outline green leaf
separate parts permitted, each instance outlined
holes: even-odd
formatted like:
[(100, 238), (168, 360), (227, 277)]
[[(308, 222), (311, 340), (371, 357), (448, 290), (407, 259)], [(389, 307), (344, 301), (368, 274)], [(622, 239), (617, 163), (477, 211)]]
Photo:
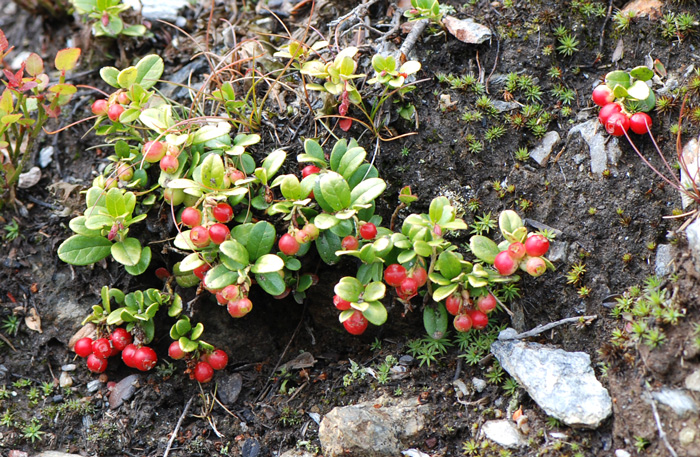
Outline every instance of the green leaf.
[(151, 250), (148, 246), (142, 249), (140, 258), (137, 264), (133, 266), (125, 266), (125, 270), (132, 276), (137, 276), (143, 274), (146, 270), (150, 264), (152, 256)]
[(638, 107), (641, 111), (645, 112), (649, 112), (655, 108), (656, 103), (656, 99), (654, 91), (650, 91), (648, 96), (647, 99), (639, 101), (638, 103)]
[(360, 183), (352, 189), (350, 206), (369, 204), (382, 194), (386, 188), (386, 184), (385, 181), (379, 178), (370, 178)]
[[(231, 239), (223, 242), (219, 247), (222, 263), (227, 266), (230, 270), (238, 270), (243, 269), (249, 265), (250, 261), (248, 252), (244, 245), (234, 239)], [(187, 259), (187, 258), (183, 260), (183, 265)]]
[(227, 135), (231, 129), (231, 124), (228, 122), (213, 122), (198, 129), (192, 136), (192, 144), (196, 145), (208, 142)]
[(513, 233), (517, 229), (524, 226), (522, 220), (517, 213), (511, 210), (505, 210), (500, 214), (499, 219), (499, 227), (501, 231), (505, 237), (505, 233)]
[(221, 289), (231, 284), (235, 284), (238, 278), (237, 272), (231, 271), (223, 265), (217, 265), (217, 266), (208, 271), (204, 279), (204, 282), (207, 287), (213, 289)]
[[(443, 251), (439, 256), (437, 262), (437, 268), (445, 278), (450, 279), (454, 278), (459, 275), (462, 271), (462, 265), (458, 256), (454, 252), (448, 251)], [(436, 301), (440, 301), (437, 298)]]
[(487, 286), (488, 284), (488, 279), (484, 278), (478, 277), (472, 274), (468, 274), (467, 277), (470, 286), (474, 288), (478, 288)]
[(334, 286), (334, 291), (336, 295), (349, 302), (358, 302), (362, 293), (364, 292), (364, 287), (360, 281), (353, 277), (345, 276)]
[(381, 282), (370, 282), (365, 288), (363, 296), (363, 301), (377, 301), (383, 299), (385, 295), (386, 290), (386, 286)]
[(336, 217), (326, 213), (319, 213), (314, 219), (314, 225), (316, 225), (318, 229), (323, 230), (328, 230), (336, 225), (341, 221)]
[(371, 323), (378, 326), (384, 324), (387, 319), (387, 313), (386, 309), (381, 302), (375, 301), (370, 301), (365, 303), (369, 306), (363, 311), (363, 316)]
[(413, 248), (417, 255), (424, 257), (430, 257), (433, 251), (429, 244), (426, 241), (418, 240), (413, 243)]
[(284, 268), (284, 263), (283, 259), (278, 256), (274, 254), (265, 254), (259, 258), (251, 268), (252, 273), (270, 273), (279, 271)]
[(339, 236), (329, 231), (323, 231), (315, 242), (317, 250), (322, 260), (328, 265), (332, 265), (338, 262), (340, 258), (334, 253), (342, 249), (341, 240)]
[(90, 236), (101, 236), (101, 230), (97, 229), (91, 229), (85, 226), (87, 218), (84, 216), (79, 216), (74, 218), (69, 222), (69, 226), (73, 232), (79, 235)]
[(180, 336), (185, 335), (190, 331), (192, 327), (189, 318), (181, 318), (174, 324), (175, 333)]
[(113, 188), (109, 190), (106, 196), (106, 207), (110, 215), (115, 218), (121, 216), (123, 216), (126, 212), (126, 204), (125, 200), (123, 196), (123, 191), (117, 188)]
[(625, 89), (629, 87), (631, 83), (630, 76), (629, 74), (620, 70), (609, 72), (605, 77), (605, 82), (609, 87), (614, 89), (618, 85)]
[(366, 151), (361, 147), (353, 147), (355, 148), (348, 149), (341, 159), (336, 171), (346, 179), (344, 180), (349, 180), (362, 163), (363, 163), (366, 156)]
[(157, 55), (152, 54), (142, 58), (136, 65), (137, 73), (136, 82), (140, 84), (142, 88), (147, 90), (154, 86), (160, 78), (164, 70), (164, 64), (162, 58)]
[(323, 198), (332, 210), (331, 212), (340, 211), (349, 207), (351, 199), (351, 192), (348, 184), (340, 174), (334, 172), (330, 172), (322, 175), (320, 179), (318, 180), (317, 185)]
[(470, 250), (480, 260), (489, 264), (493, 264), (496, 257), (500, 251), (497, 244), (489, 238), (477, 234), (470, 239)]
[(318, 161), (321, 161), (325, 166), (325, 156), (322, 148), (318, 142), (312, 139), (306, 139), (304, 142), (304, 149), (305, 153)]
[(201, 165), (196, 168), (193, 174), (195, 181), (208, 188), (223, 188), (225, 169), (221, 156), (214, 154), (209, 154), (203, 161)]
[(423, 321), (425, 330), (430, 337), (437, 340), (442, 338), (447, 331), (448, 323), (448, 319), (447, 312), (444, 305), (442, 303), (438, 303), (436, 307), (426, 306), (423, 313)]
[(169, 308), (168, 311), (168, 316), (172, 317), (176, 317), (177, 316), (181, 313), (183, 308), (182, 305), (182, 301), (181, 297), (177, 294), (174, 294), (172, 303)]
[(397, 261), (402, 264), (405, 263), (409, 262), (415, 258), (416, 256), (416, 252), (412, 250), (405, 250), (407, 251), (402, 251), (397, 257)]
[(444, 286), (443, 286), (436, 289), (433, 293), (433, 300), (437, 302), (441, 301), (453, 294), (458, 288), (459, 284), (456, 283)]
[(273, 296), (281, 295), (286, 289), (286, 285), (283, 278), (276, 272), (262, 274), (262, 273), (255, 274), (255, 278), (257, 283), (264, 291)]
[(298, 281), (296, 288), (296, 292), (303, 292), (313, 285), (314, 284), (314, 280), (310, 274), (303, 274), (305, 275), (301, 275)]
[(113, 258), (120, 263), (127, 266), (132, 266), (137, 265), (141, 257), (142, 249), (139, 240), (134, 238), (129, 237), (120, 242), (113, 244), (111, 248), (111, 253)]
[(632, 77), (642, 81), (647, 81), (653, 78), (654, 74), (652, 70), (645, 66), (638, 66), (631, 70), (629, 74)]
[(302, 188), (300, 183), (298, 179), (295, 175), (286, 175), (280, 184), (280, 190), (285, 199), (290, 200), (298, 200), (306, 196), (302, 196)]
[(137, 79), (137, 71), (136, 67), (131, 66), (119, 72), (117, 77), (117, 81), (120, 87), (127, 89), (131, 87), (135, 83)]
[(643, 81), (635, 81), (633, 85), (629, 88), (627, 90), (629, 96), (638, 100), (644, 100), (648, 98), (651, 91), (648, 85)]
[(336, 171), (338, 170), (338, 167), (343, 156), (346, 152), (348, 148), (347, 147), (347, 139), (342, 139), (337, 141), (333, 148), (330, 158), (330, 166), (331, 170)]
[(445, 197), (437, 197), (432, 200), (429, 209), (429, 217), (430, 221), (434, 224), (441, 220), (445, 207), (449, 206), (449, 200)]
[(347, 180), (352, 190), (359, 184), (364, 181), (373, 178), (377, 178), (379, 175), (378, 170), (372, 165), (368, 163), (363, 163), (355, 172), (350, 179)]
[(282, 149), (277, 149), (270, 153), (265, 159), (262, 164), (262, 167), (267, 171), (267, 175), (268, 179), (269, 179), (276, 174), (286, 159), (286, 152)]
[(623, 98), (628, 96), (627, 89), (621, 85), (617, 85), (613, 90), (613, 95), (614, 93), (615, 98)]
[(261, 256), (270, 252), (274, 244), (276, 236), (276, 232), (274, 226), (268, 222), (264, 221), (258, 221), (252, 228), (245, 244), (251, 262), (255, 262)]
[(123, 308), (118, 308), (110, 313), (107, 317), (106, 321), (107, 325), (119, 325), (123, 323), (124, 322), (122, 318), (122, 312), (127, 311)]
[(183, 336), (181, 337), (180, 337), (178, 341), (183, 352), (190, 353), (195, 351), (199, 348), (197, 343), (190, 340), (189, 338)]
[(88, 265), (99, 261), (107, 257), (110, 253), (112, 242), (102, 237), (98, 237), (79, 235), (74, 235), (67, 239), (59, 246), (58, 255), (61, 260), (72, 265)]
[(71, 70), (75, 67), (80, 56), (81, 52), (80, 48), (68, 48), (57, 51), (55, 58), (55, 66), (58, 70), (63, 72)]
[(196, 324), (194, 328), (192, 330), (190, 337), (192, 340), (196, 340), (200, 338), (203, 333), (204, 329), (204, 326), (201, 322)]

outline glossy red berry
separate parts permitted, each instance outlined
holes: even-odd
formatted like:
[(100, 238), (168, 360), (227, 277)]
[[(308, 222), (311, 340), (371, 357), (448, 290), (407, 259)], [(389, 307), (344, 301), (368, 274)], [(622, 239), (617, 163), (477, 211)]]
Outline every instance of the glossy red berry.
[(174, 173), (178, 170), (179, 166), (179, 162), (177, 158), (171, 155), (166, 155), (161, 158), (159, 166), (163, 172), (170, 174)]
[(207, 363), (215, 370), (221, 370), (226, 367), (228, 361), (228, 357), (225, 351), (220, 349), (216, 349), (210, 354)]
[(133, 355), (134, 367), (141, 371), (148, 371), (156, 365), (157, 361), (157, 356), (154, 350), (147, 346), (142, 346), (136, 350), (136, 351)]
[(77, 355), (83, 358), (87, 357), (93, 353), (92, 345), (93, 341), (90, 337), (86, 337), (80, 339), (75, 343), (74, 350)]
[(526, 253), (526, 249), (524, 245), (522, 243), (518, 242), (513, 242), (508, 246), (508, 250), (511, 254), (513, 258), (517, 260), (521, 260), (525, 255)]
[(208, 383), (213, 378), (214, 372), (213, 368), (207, 362), (201, 361), (195, 366), (194, 373), (194, 378), (200, 383)]
[(103, 116), (108, 114), (108, 104), (107, 100), (103, 99), (100, 99), (95, 101), (92, 105), (91, 109), (93, 114), (100, 116)]
[(501, 276), (506, 276), (511, 275), (516, 271), (518, 266), (518, 262), (514, 259), (510, 251), (506, 250), (499, 253), (495, 258), (494, 262), (494, 266)]
[(112, 346), (108, 338), (100, 338), (92, 342), (92, 350), (93, 354), (98, 357), (103, 359), (107, 359), (111, 355), (112, 351)]
[(368, 321), (361, 312), (355, 311), (351, 316), (351, 317), (344, 321), (343, 324), (344, 328), (352, 335), (361, 335), (366, 329), (368, 325)]
[(377, 229), (374, 223), (365, 223), (360, 227), (359, 232), (361, 237), (366, 240), (371, 240), (375, 238), (377, 234)]
[(386, 283), (390, 286), (394, 287), (398, 287), (403, 281), (406, 277), (406, 269), (402, 265), (398, 264), (390, 264), (385, 270), (384, 275), (384, 279)]
[(419, 288), (425, 285), (428, 277), (427, 272), (423, 267), (417, 266), (419, 267), (415, 267), (411, 276), (416, 281), (418, 288)]
[(134, 355), (138, 348), (135, 344), (128, 344), (123, 350), (121, 356), (124, 363), (129, 367), (133, 368), (135, 367), (134, 362)]
[(240, 287), (237, 285), (228, 285), (222, 289), (219, 293), (223, 299), (227, 301), (221, 304), (224, 304), (230, 301), (238, 300), (240, 293)]
[(212, 208), (212, 215), (217, 221), (222, 223), (226, 223), (232, 220), (234, 214), (231, 205), (227, 203), (223, 202), (218, 204)]
[(487, 293), (489, 294), (479, 297), (476, 301), (477, 308), (484, 313), (488, 313), (494, 310), (497, 305), (497, 300), (491, 293)]
[(117, 104), (112, 104), (108, 109), (107, 116), (108, 114), (109, 119), (113, 121), (113, 122), (117, 122), (119, 119), (121, 115), (125, 110), (121, 105)]
[(458, 315), (462, 306), (463, 301), (461, 295), (456, 293), (447, 297), (445, 301), (446, 310), (452, 315)]
[(404, 297), (412, 297), (417, 294), (418, 286), (417, 281), (413, 278), (409, 277), (404, 280), (398, 287), (399, 294)]
[(466, 332), (472, 328), (472, 321), (468, 314), (459, 314), (454, 317), (453, 324), (456, 330), (460, 332)]
[(608, 119), (612, 114), (616, 113), (620, 113), (622, 108), (619, 104), (615, 103), (610, 103), (601, 108), (598, 118), (601, 124), (605, 125)]
[(612, 90), (605, 84), (601, 84), (594, 89), (592, 93), (592, 98), (595, 104), (602, 107), (610, 103), (614, 100), (614, 95)]
[(351, 308), (351, 304), (350, 302), (343, 299), (339, 296), (338, 295), (334, 295), (333, 300), (333, 302), (336, 308), (341, 311), (349, 310)]
[(479, 330), (484, 329), (488, 324), (488, 316), (480, 310), (470, 310), (467, 312), (472, 321), (472, 328)]
[(546, 254), (549, 248), (550, 244), (549, 240), (544, 236), (539, 234), (535, 234), (527, 238), (525, 245), (525, 249), (528, 256), (534, 257), (538, 257)]
[(629, 128), (630, 122), (629, 118), (626, 114), (619, 112), (621, 113), (614, 113), (609, 116), (605, 124), (606, 131), (613, 136), (621, 136), (625, 134)]
[(210, 239), (214, 244), (219, 245), (225, 241), (230, 237), (230, 232), (229, 228), (225, 225), (220, 223), (215, 223), (208, 228), (209, 236)]
[(279, 238), (278, 247), (282, 253), (289, 256), (294, 255), (300, 250), (300, 244), (290, 233), (286, 233)]
[(179, 341), (173, 341), (170, 345), (168, 349), (168, 353), (169, 357), (175, 360), (179, 360), (183, 358), (184, 358), (185, 354), (180, 345)]
[(199, 267), (195, 268), (193, 271), (194, 275), (201, 280), (203, 280), (205, 276), (207, 271), (211, 269), (210, 265), (205, 263)]
[(210, 231), (204, 226), (199, 225), (192, 228), (190, 232), (190, 239), (196, 248), (203, 248), (209, 245), (210, 241)]
[(647, 134), (652, 125), (652, 121), (650, 116), (646, 113), (642, 112), (634, 113), (630, 118), (630, 128), (634, 133), (639, 134)]
[(93, 353), (88, 355), (86, 360), (87, 368), (92, 372), (97, 373), (101, 373), (105, 371), (107, 367), (108, 363), (106, 359), (99, 357)]
[(162, 142), (158, 141), (149, 141), (144, 144), (142, 151), (146, 162), (153, 163), (159, 162), (164, 156), (166, 152), (165, 146)]
[(191, 228), (200, 225), (202, 220), (202, 214), (200, 210), (196, 208), (192, 207), (186, 207), (183, 211), (181, 215), (181, 220), (184, 225)]
[(350, 235), (343, 238), (341, 244), (344, 250), (354, 250), (358, 249), (359, 246), (359, 242), (357, 238), (353, 236)]
[(232, 301), (227, 304), (227, 310), (231, 316), (235, 318), (239, 318), (244, 316), (249, 313), (252, 309), (253, 303), (246, 297)]
[(117, 328), (111, 333), (110, 338), (113, 347), (118, 351), (122, 351), (127, 345), (132, 343), (133, 340), (132, 335), (125, 329), (120, 327)]
[(307, 165), (302, 169), (301, 174), (302, 174), (302, 178), (305, 178), (310, 175), (319, 173), (321, 171), (320, 168), (314, 165)]

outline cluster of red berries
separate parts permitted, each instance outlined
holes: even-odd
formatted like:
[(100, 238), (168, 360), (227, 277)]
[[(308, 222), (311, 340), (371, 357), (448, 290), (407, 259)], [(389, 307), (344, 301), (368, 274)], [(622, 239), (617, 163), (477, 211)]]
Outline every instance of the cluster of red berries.
[(486, 328), (488, 324), (488, 313), (492, 312), (496, 307), (497, 302), (495, 297), (489, 293), (478, 298), (475, 303), (471, 301), (467, 294), (454, 293), (445, 299), (446, 310), (455, 317), (453, 323), (456, 330), (464, 333), (472, 328), (479, 330)]
[[(201, 383), (207, 383), (213, 378), (214, 370), (221, 370), (225, 368), (228, 362), (228, 357), (225, 351), (216, 348), (214, 351), (201, 354), (196, 362), (193, 369), (190, 370), (190, 378), (196, 380)], [(175, 341), (169, 346), (168, 355), (175, 360), (180, 360), (186, 357), (187, 354), (181, 348), (179, 341)], [(195, 363), (193, 359), (191, 362)]]
[(519, 268), (525, 271), (533, 277), (541, 276), (547, 269), (546, 263), (542, 257), (549, 249), (549, 240), (544, 236), (539, 234), (535, 234), (530, 236), (526, 239), (524, 244), (519, 242), (511, 243), (506, 250), (502, 251), (495, 257), (494, 266), (501, 276), (508, 276), (513, 274)]
[(632, 114), (626, 112), (621, 104), (614, 102), (615, 97), (612, 90), (606, 84), (602, 84), (593, 89), (592, 98), (595, 104), (602, 107), (599, 113), (599, 120), (609, 134), (615, 136), (622, 136), (630, 129), (637, 134), (643, 134), (648, 133), (652, 125), (651, 117), (646, 113), (640, 112)]
[[(361, 225), (359, 229), (359, 237), (366, 241), (370, 241), (374, 239), (377, 234), (377, 230), (376, 225), (372, 223), (366, 222)], [(359, 241), (358, 237), (352, 235), (348, 235), (341, 240), (341, 245), (344, 250), (357, 250), (359, 247)]]
[(124, 105), (129, 105), (131, 101), (127, 92), (123, 90), (119, 90), (114, 93), (107, 99), (99, 99), (94, 102), (91, 107), (93, 114), (100, 116), (107, 116), (112, 122), (118, 122), (125, 109)]
[(385, 269), (384, 276), (384, 280), (389, 286), (394, 287), (399, 298), (405, 302), (417, 295), (419, 289), (425, 285), (428, 278), (427, 271), (421, 265), (416, 265), (411, 271), (407, 271), (406, 268), (399, 264), (391, 264)]
[(127, 366), (143, 371), (147, 371), (153, 368), (157, 362), (157, 356), (154, 350), (147, 346), (137, 346), (132, 343), (132, 335), (123, 328), (117, 328), (107, 337), (102, 337), (94, 340), (88, 337), (82, 338), (77, 341), (74, 347), (75, 352), (79, 357), (87, 358), (86, 363), (89, 370), (96, 373), (101, 373), (106, 370), (108, 363), (107, 359), (121, 353), (122, 359)]
[(312, 223), (306, 223), (302, 229), (290, 228), (290, 232), (283, 234), (278, 241), (278, 249), (284, 254), (288, 256), (292, 256), (297, 254), (303, 244), (316, 240), (319, 237), (320, 233), (319, 229)]
[[(231, 205), (225, 202), (220, 202), (211, 208), (210, 212), (206, 213), (204, 225), (202, 225), (203, 219), (202, 211), (194, 207), (187, 207), (182, 211), (181, 218), (183, 225), (191, 228), (190, 235), (190, 239), (195, 247), (201, 248), (205, 248), (211, 243), (219, 245), (230, 238), (230, 229), (225, 224), (232, 220), (234, 213)], [(211, 217), (207, 216), (211, 213)]]
[(249, 313), (252, 309), (253, 304), (245, 292), (244, 289), (237, 285), (229, 285), (217, 291), (210, 290), (210, 292), (215, 293), (217, 302), (222, 306), (226, 306), (229, 314), (234, 318), (240, 318)]

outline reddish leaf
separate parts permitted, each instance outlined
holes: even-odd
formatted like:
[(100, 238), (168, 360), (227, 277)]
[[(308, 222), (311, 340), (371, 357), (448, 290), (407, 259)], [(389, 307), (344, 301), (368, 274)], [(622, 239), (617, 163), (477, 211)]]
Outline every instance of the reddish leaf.
[(6, 50), (9, 46), (9, 44), (5, 36), (4, 32), (0, 29), (0, 52), (2, 52)]
[(339, 125), (342, 130), (346, 132), (351, 128), (353, 122), (352, 119), (342, 119), (339, 121)]
[(28, 74), (34, 77), (44, 72), (44, 68), (43, 61), (40, 56), (35, 53), (31, 53), (29, 57), (25, 61), (26, 65), (26, 69)]

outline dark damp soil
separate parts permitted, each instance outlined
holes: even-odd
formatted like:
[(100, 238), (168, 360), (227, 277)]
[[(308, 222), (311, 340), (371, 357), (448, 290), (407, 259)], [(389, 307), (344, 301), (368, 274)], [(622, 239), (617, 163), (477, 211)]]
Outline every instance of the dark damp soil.
[[(596, 430), (573, 430), (550, 420), (520, 388), (511, 398), (503, 375), (485, 353), (472, 361), (454, 344), (431, 360), (414, 359), (405, 372), (382, 383), (370, 376), (352, 379), (356, 364), (377, 369), (388, 356), (399, 358), (410, 353), (410, 342), (424, 336), (421, 315), (388, 298), (389, 322), (356, 338), (343, 331), (331, 302), (334, 283), (357, 267), (348, 260), (330, 268), (314, 257), (305, 265), (321, 279), (302, 305), (253, 292), (255, 311), (242, 320), (233, 320), (207, 296), (178, 289), (207, 329), (210, 341), (230, 354), (230, 365), (218, 376), (220, 393), (241, 381), (240, 395), (227, 406), (213, 400), (213, 384), (201, 387), (163, 362), (154, 372), (142, 374), (134, 397), (115, 410), (109, 409), (107, 383), (134, 373), (118, 363), (97, 378), (66, 346), (106, 284), (126, 290), (161, 286), (152, 271), (179, 258), (159, 242), (174, 233), (165, 221), (148, 224), (137, 235), (155, 246), (152, 266), (146, 274), (134, 278), (109, 261), (90, 268), (65, 265), (56, 256), (57, 246), (69, 235), (68, 220), (83, 210), (83, 191), (107, 162), (88, 121), (41, 140), (33, 153), (53, 145), (53, 161), (43, 169), (40, 183), (18, 193), (19, 207), (1, 212), (0, 319), (4, 344), (0, 349), (0, 449), (59, 450), (85, 455), (161, 456), (188, 400), (193, 399), (169, 455), (277, 455), (294, 447), (321, 453), (316, 418), (335, 407), (386, 396), (420, 397), (434, 408), (430, 426), (412, 445), (433, 456), (465, 455), (464, 442), (480, 442), (479, 427), (485, 420), (503, 417), (514, 397), (530, 420), (530, 447), (507, 454), (492, 445), (473, 455), (610, 455), (620, 447), (636, 453), (635, 442), (646, 455), (666, 455), (650, 406), (643, 398), (646, 387), (677, 386), (699, 365), (694, 322), (698, 322), (697, 272), (679, 230), (685, 219), (664, 218), (681, 209), (680, 195), (644, 164), (623, 138), (619, 143), (622, 155), (604, 174), (592, 174), (587, 144), (577, 135), (567, 138), (569, 128), (597, 114), (588, 96), (598, 80), (611, 69), (628, 69), (658, 58), (672, 77), (685, 84), (690, 66), (697, 65), (697, 34), (664, 38), (662, 18), (638, 17), (623, 31), (607, 15), (624, 4), (583, 1), (446, 2), (460, 18), (470, 17), (492, 29), (497, 37), (482, 45), (470, 45), (429, 27), (408, 56), (422, 63), (421, 82), (401, 103), (415, 105), (416, 117), (409, 122), (392, 113), (382, 136), (398, 139), (376, 142), (367, 132), (359, 138), (389, 186), (377, 208), (388, 225), (399, 189), (408, 184), (419, 199), (409, 210), (421, 213), (435, 196), (444, 195), (461, 208), (469, 227), (508, 208), (518, 210), (536, 230), (546, 227), (556, 232), (557, 270), (537, 279), (525, 278), (511, 307), (514, 317), (501, 313), (495, 323), (522, 330), (570, 316), (598, 315), (590, 326), (561, 326), (536, 340), (590, 354), (598, 375), (613, 397), (615, 414)], [(34, 49), (46, 58), (70, 42), (87, 49), (74, 83), (106, 89), (97, 74), (98, 68), (154, 52), (166, 58), (165, 80), (178, 72), (198, 49), (180, 30), (154, 24), (154, 38), (97, 43), (73, 17), (50, 21), (23, 12), (5, 0), (0, 25), (17, 52)], [(624, 324), (609, 315), (614, 298), (653, 274), (658, 245), (672, 244), (677, 272), (665, 283), (686, 313), (677, 325), (664, 326), (667, 341), (655, 349), (632, 345), (626, 350), (611, 348), (612, 332)], [(251, 2), (232, 6), (201, 4), (186, 11), (184, 31), (203, 42), (211, 12), (212, 24), (234, 23), (238, 41), (258, 37), (280, 47), (285, 41), (268, 35), (287, 32)], [(289, 119), (273, 103), (260, 131), (263, 141), (252, 149), (257, 158), (280, 146), (292, 156), (301, 152), (301, 139), (325, 132), (308, 111)], [(541, 130), (516, 126), (507, 112), (489, 115), (478, 104), (481, 96), (539, 106), (553, 115)], [(327, 22), (348, 12), (352, 2), (326, 1), (292, 16), (279, 15), (291, 33), (299, 33), (309, 23), (325, 34)], [(518, 148), (532, 149), (547, 131), (557, 131), (562, 139), (543, 168), (532, 160), (516, 160)], [(668, 113), (655, 113), (657, 140), (666, 159), (675, 161), (675, 137), (668, 132), (678, 116), (679, 105)], [(662, 409), (663, 424), (678, 455), (700, 455), (698, 449), (680, 448), (678, 430), (696, 426), (697, 418), (682, 420)], [(72, 106), (51, 130), (87, 117), (94, 93), (81, 87)], [(469, 382), (474, 377), (493, 381), (466, 406), (457, 401), (453, 379)], [(525, 91), (506, 92), (507, 74), (529, 75), (542, 93), (528, 100)], [(370, 25), (390, 24), (395, 6), (380, 0), (366, 14)], [(571, 56), (560, 53), (555, 31), (562, 25), (579, 40)], [(650, 139), (638, 137), (636, 144), (657, 169), (665, 169)], [(370, 73), (375, 34), (360, 42), (362, 71)], [(443, 76), (474, 76), (484, 90), (452, 87)], [(660, 11), (700, 15), (696, 2), (668, 2)], [(210, 32), (212, 52), (226, 53), (223, 24)], [(71, 388), (54, 385), (67, 364), (75, 364)], [(307, 351), (314, 359), (280, 372), (275, 368)], [(155, 337), (154, 349), (165, 356), (170, 339), (165, 331)], [(586, 265), (580, 283), (570, 284), (572, 265)], [(41, 332), (30, 329), (24, 319), (35, 312), (41, 319)], [(566, 104), (554, 92), (562, 85), (574, 93)], [(684, 141), (696, 134), (698, 125), (685, 121)], [(202, 64), (191, 83), (200, 82), (209, 69)], [(400, 47), (406, 35), (400, 31), (388, 41)], [(464, 121), (464, 112), (481, 112), (479, 120)], [(459, 246), (468, 245), (468, 232), (452, 240)], [(621, 59), (611, 62), (620, 41), (625, 50)], [(20, 227), (17, 238), (9, 240), (13, 221)], [(102, 380), (97, 390), (88, 391), (88, 382)], [(10, 327), (14, 315), (20, 324), (15, 334)], [(357, 123), (348, 135), (361, 136)]]

